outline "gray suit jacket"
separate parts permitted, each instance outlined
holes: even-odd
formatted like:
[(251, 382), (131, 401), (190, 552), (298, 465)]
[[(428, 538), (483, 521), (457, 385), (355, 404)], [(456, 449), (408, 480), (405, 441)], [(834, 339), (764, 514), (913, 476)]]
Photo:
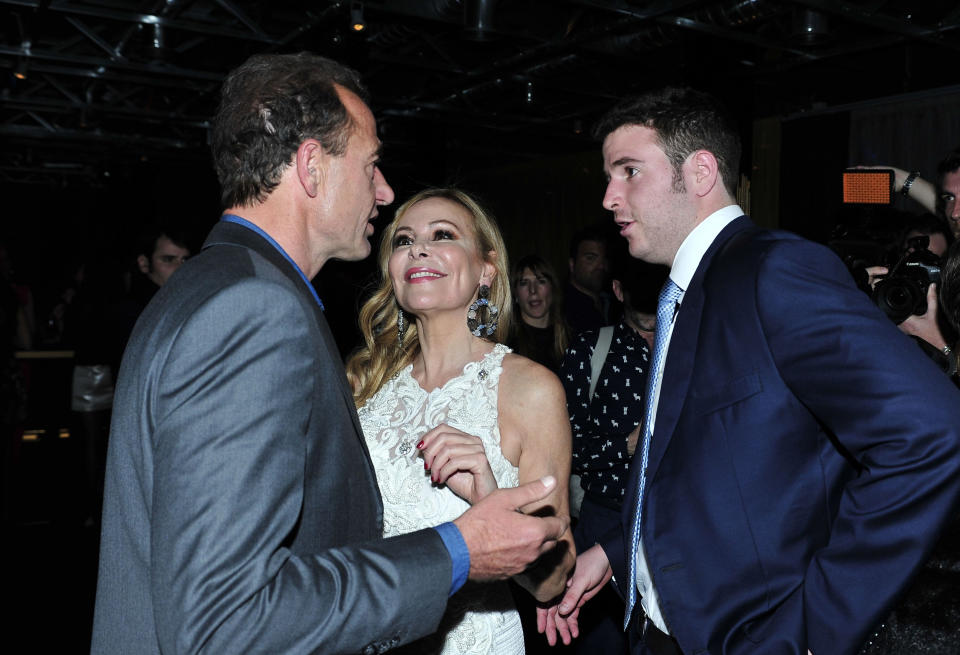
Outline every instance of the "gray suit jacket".
[(107, 467), (101, 547), (92, 650), (96, 653), (376, 653), (434, 632), (445, 608), (451, 579), (450, 555), (434, 529), (381, 540), (382, 504), (338, 353), (321, 310), (298, 272), (262, 237), (242, 226), (221, 222), (212, 231), (202, 251), (173, 276), (143, 313), (128, 344), (118, 379)]

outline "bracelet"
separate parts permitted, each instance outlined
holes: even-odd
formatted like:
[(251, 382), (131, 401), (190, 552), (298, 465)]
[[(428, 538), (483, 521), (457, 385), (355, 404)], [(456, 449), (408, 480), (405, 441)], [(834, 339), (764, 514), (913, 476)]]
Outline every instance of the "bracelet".
[(905, 197), (909, 196), (909, 191), (915, 181), (920, 175), (919, 171), (914, 171), (909, 174), (905, 180), (899, 192)]
[(952, 351), (952, 349), (949, 345), (945, 345), (942, 349), (943, 354), (949, 357)]

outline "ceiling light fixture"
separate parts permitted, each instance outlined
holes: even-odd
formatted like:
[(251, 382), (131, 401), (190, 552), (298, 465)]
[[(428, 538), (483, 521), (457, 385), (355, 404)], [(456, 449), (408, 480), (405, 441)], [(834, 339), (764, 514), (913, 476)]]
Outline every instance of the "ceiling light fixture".
[(363, 12), (363, 2), (352, 2), (350, 12), (350, 26), (351, 30), (358, 33), (364, 31), (366, 28)]
[(28, 75), (28, 63), (26, 58), (21, 57), (18, 61), (13, 73), (14, 77), (20, 80), (25, 80)]
[(793, 18), (793, 37), (795, 41), (805, 45), (818, 45), (830, 40), (831, 36), (827, 15), (808, 9), (795, 11)]
[(463, 0), (465, 23), (466, 30), (472, 39), (480, 41), (488, 40), (490, 34), (490, 30), (493, 25), (494, 12), (496, 0)]

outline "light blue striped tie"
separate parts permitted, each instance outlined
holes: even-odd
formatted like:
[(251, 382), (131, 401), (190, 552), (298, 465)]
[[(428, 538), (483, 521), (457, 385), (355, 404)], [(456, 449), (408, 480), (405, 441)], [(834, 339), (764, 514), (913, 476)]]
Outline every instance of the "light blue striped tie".
[(667, 355), (665, 346), (674, 316), (677, 301), (684, 292), (669, 278), (659, 294), (656, 330), (653, 354), (653, 365), (648, 374), (640, 474), (631, 525), (631, 545), (629, 563), (629, 581), (627, 595), (626, 611), (624, 619), (624, 631), (628, 627), (630, 618), (637, 599), (636, 561), (640, 538), (641, 506), (644, 496), (646, 475), (652, 431), (655, 383), (662, 375), (664, 361)]

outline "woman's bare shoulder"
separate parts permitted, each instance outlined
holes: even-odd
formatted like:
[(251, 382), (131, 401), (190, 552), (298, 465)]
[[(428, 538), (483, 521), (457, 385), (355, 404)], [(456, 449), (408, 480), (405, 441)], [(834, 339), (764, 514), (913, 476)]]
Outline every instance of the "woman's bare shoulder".
[(560, 402), (565, 406), (564, 390), (557, 376), (546, 367), (520, 355), (511, 353), (504, 356), (500, 384), (501, 394), (513, 400), (510, 404), (514, 406), (523, 405), (527, 402)]

